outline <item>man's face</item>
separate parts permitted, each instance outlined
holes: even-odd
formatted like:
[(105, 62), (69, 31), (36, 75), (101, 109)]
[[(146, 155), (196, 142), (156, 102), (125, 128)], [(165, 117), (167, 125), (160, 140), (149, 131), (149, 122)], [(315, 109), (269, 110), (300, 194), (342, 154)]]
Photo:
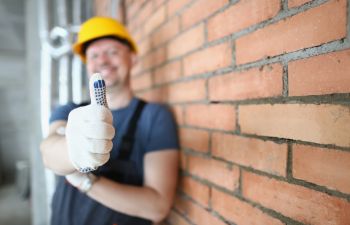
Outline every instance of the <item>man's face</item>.
[(135, 55), (127, 46), (113, 39), (103, 39), (97, 40), (90, 44), (86, 52), (87, 66), (87, 70), (90, 77), (94, 73), (100, 73), (105, 81), (107, 87), (114, 87), (118, 89), (129, 88), (129, 74), (132, 67)]

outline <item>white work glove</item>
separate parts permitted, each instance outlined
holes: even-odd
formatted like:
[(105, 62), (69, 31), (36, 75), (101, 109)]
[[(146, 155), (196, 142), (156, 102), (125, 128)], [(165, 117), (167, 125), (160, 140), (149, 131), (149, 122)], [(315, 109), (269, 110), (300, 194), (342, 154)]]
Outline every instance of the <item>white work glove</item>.
[(69, 183), (78, 189), (82, 192), (86, 193), (87, 192), (91, 189), (92, 185), (96, 182), (98, 178), (93, 174), (91, 173), (81, 173), (77, 171), (73, 173), (65, 176)]
[(94, 74), (90, 79), (90, 90), (91, 104), (86, 106), (77, 108), (71, 111), (68, 118), (66, 130), (66, 140), (68, 149), (68, 153), (70, 160), (75, 168), (79, 171), (85, 173), (96, 169), (107, 162), (110, 157), (110, 152), (113, 146), (112, 142), (115, 132), (113, 125), (113, 117), (111, 111), (107, 108), (107, 104), (105, 96), (105, 87), (104, 82), (99, 74)]

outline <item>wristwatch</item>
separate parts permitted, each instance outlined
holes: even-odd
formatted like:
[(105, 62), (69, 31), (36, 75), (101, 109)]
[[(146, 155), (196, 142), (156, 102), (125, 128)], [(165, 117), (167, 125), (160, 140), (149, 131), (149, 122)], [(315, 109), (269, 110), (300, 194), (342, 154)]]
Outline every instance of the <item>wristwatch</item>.
[(90, 190), (92, 186), (98, 179), (98, 177), (91, 173), (87, 173), (86, 175), (85, 173), (85, 178), (87, 179), (84, 179), (79, 189), (80, 189), (81, 192), (86, 193)]

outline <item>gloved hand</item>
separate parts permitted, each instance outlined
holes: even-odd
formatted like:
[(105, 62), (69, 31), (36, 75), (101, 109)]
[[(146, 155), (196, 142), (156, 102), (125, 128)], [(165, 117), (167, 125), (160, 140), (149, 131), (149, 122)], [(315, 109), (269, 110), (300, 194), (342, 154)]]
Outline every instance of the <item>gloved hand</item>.
[(73, 173), (65, 176), (69, 183), (84, 193), (89, 191), (91, 188), (93, 184), (97, 179), (97, 178), (94, 174), (90, 173), (81, 173), (77, 171)]
[[(103, 89), (105, 90), (104, 82), (100, 76), (92, 76), (90, 80), (90, 90), (91, 104), (86, 106), (77, 108), (71, 111), (68, 118), (66, 130), (66, 139), (68, 150), (68, 154), (71, 162), (76, 169), (81, 172), (88, 172), (96, 169), (100, 166), (106, 163), (109, 159), (113, 145), (111, 141), (115, 134), (115, 131), (113, 125), (113, 117), (111, 111), (106, 106), (107, 106), (105, 97), (105, 93), (103, 93)], [(105, 106), (99, 105), (97, 103), (104, 104)]]

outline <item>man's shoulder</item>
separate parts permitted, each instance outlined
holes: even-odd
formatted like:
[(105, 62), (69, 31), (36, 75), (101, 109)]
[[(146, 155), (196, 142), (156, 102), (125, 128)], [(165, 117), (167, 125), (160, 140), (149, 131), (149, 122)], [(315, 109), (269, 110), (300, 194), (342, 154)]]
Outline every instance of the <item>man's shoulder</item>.
[(55, 107), (51, 115), (50, 122), (51, 124), (53, 121), (60, 120), (67, 120), (68, 118), (68, 114), (74, 109), (80, 106), (77, 104), (72, 102), (68, 102), (68, 103), (61, 105), (57, 105), (59, 106)]

